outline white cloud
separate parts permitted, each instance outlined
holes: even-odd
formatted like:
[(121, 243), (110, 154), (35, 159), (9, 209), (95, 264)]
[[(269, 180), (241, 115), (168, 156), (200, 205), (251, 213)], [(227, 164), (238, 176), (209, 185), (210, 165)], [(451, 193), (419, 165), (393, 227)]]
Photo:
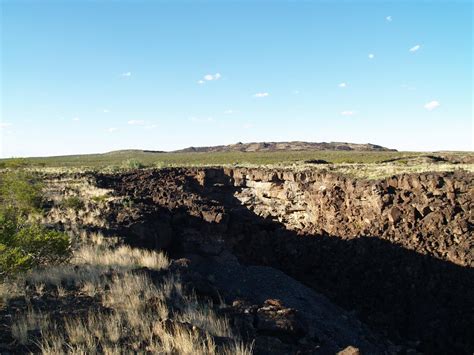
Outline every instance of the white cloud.
[(418, 44), (414, 46), (409, 49), (410, 52), (414, 52), (418, 51), (421, 47), (422, 46)]
[(223, 113), (228, 115), (233, 114), (237, 112), (238, 112), (238, 111), (231, 109), (227, 109), (229, 110), (225, 110)]
[(72, 120), (78, 122), (76, 121), (80, 121), (80, 118), (79, 117), (76, 117), (72, 118)]
[(102, 112), (104, 113), (108, 113), (111, 111), (108, 109), (103, 109)]
[(1, 124), (0, 122), (0, 127), (1, 129), (11, 127), (12, 125), (11, 123), (3, 122)]
[(438, 101), (434, 100), (429, 102), (424, 105), (424, 108), (430, 111), (434, 110), (435, 109), (440, 106), (440, 103)]
[(376, 56), (372, 53), (371, 52), (368, 56), (369, 59), (374, 59), (375, 57)]
[(392, 16), (387, 16), (385, 19), (387, 20), (385, 21), (392, 22)]
[(134, 125), (141, 126), (145, 125), (145, 121), (143, 120), (129, 120), (127, 123), (130, 125)]
[(196, 83), (200, 84), (204, 84), (206, 82), (204, 80), (200, 80)]
[(352, 116), (356, 114), (356, 111), (348, 110), (344, 110), (346, 111), (342, 111), (340, 114), (344, 116)]
[(343, 82), (338, 85), (340, 88), (346, 88), (347, 87), (347, 83)]
[(154, 129), (158, 127), (158, 125), (154, 124), (149, 124), (151, 125), (146, 125), (145, 128), (148, 129)]
[(243, 125), (244, 130), (245, 129), (249, 129), (254, 127), (254, 125), (250, 123), (247, 123)]
[(253, 95), (255, 96), (253, 97), (257, 98), (261, 98), (268, 97), (269, 95), (269, 93), (267, 92), (260, 92)]
[(118, 131), (118, 128), (114, 127), (110, 127), (112, 128), (108, 128), (107, 131), (110, 133)]
[(130, 72), (125, 72), (120, 75), (123, 77), (131, 77), (132, 75), (132, 73)]
[[(222, 77), (220, 73), (215, 73), (217, 74), (208, 74), (203, 77), (204, 80), (207, 81), (213, 81), (218, 80)], [(197, 83), (202, 83), (205, 81), (201, 80)]]

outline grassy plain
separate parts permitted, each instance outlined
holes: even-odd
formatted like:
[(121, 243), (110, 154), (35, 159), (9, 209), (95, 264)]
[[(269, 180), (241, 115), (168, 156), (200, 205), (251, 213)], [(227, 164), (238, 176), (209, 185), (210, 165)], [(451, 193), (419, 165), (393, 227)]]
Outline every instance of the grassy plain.
[(15, 168), (20, 167), (52, 172), (57, 171), (102, 171), (117, 172), (125, 170), (148, 168), (222, 166), (243, 167), (271, 167), (301, 169), (322, 169), (360, 178), (374, 179), (401, 173), (416, 173), (430, 171), (448, 171), (461, 170), (474, 171), (474, 152), (408, 152), (386, 151), (289, 151), (255, 152), (171, 153), (136, 150), (122, 150), (109, 153), (45, 157), (0, 159), (0, 168)]
[[(26, 158), (20, 159), (29, 166), (101, 168), (115, 165), (119, 166), (128, 160), (136, 160), (146, 166), (191, 166), (214, 165), (270, 165), (279, 164), (286, 165), (313, 160), (323, 160), (329, 163), (337, 164), (344, 163), (379, 163), (392, 160), (399, 160), (408, 159), (429, 154), (438, 155), (442, 153), (398, 152), (386, 151), (382, 152), (372, 151), (286, 151), (264, 152), (227, 152), (205, 153), (166, 153), (135, 150), (124, 150), (110, 153), (45, 157)], [(0, 165), (8, 164), (13, 159), (1, 159)], [(473, 153), (448, 153), (460, 156)]]

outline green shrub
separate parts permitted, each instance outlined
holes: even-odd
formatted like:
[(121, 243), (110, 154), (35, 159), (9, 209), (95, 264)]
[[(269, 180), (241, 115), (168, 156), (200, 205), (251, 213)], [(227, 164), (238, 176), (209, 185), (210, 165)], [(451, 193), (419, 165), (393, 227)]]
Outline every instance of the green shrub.
[(38, 178), (23, 171), (11, 171), (0, 174), (0, 278), (21, 271), (37, 266), (60, 262), (70, 257), (70, 244), (69, 237), (64, 233), (48, 229), (34, 222), (28, 222), (30, 215), (40, 212), (42, 197), (42, 183)]
[(79, 197), (75, 196), (65, 198), (62, 202), (62, 204), (65, 208), (69, 208), (74, 210), (77, 211), (84, 208), (84, 203)]
[(0, 174), (0, 203), (2, 209), (16, 209), (20, 214), (25, 215), (38, 211), (41, 206), (42, 198), (42, 183), (37, 177), (29, 173), (22, 171), (11, 171)]
[(15, 273), (19, 271), (23, 271), (28, 269), (32, 266), (31, 257), (22, 252), (19, 247), (10, 247), (0, 243), (0, 279), (5, 276)]
[(127, 159), (129, 160), (125, 160), (122, 164), (122, 167), (125, 169), (141, 169), (145, 167), (145, 164), (136, 159)]
[(109, 195), (107, 194), (103, 194), (105, 195), (94, 196), (91, 198), (94, 202), (98, 204), (106, 201), (109, 197)]
[(38, 266), (59, 263), (68, 259), (70, 255), (70, 240), (67, 234), (53, 230), (49, 230), (42, 226), (25, 222), (25, 218), (21, 217), (14, 209), (8, 209), (0, 212), (0, 277), (20, 271), (26, 270), (34, 266)]

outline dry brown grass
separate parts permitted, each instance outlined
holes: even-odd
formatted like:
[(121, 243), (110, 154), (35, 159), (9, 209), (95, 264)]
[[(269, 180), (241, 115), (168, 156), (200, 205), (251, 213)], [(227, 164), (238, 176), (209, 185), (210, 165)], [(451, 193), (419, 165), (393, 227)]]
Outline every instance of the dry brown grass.
[(25, 295), (24, 280), (20, 277), (14, 280), (4, 280), (0, 281), (0, 309), (6, 305), (10, 299), (17, 297), (24, 297)]
[(125, 268), (131, 269), (129, 268), (145, 267), (158, 270), (168, 268), (169, 264), (169, 260), (164, 254), (153, 251), (149, 251), (140, 249), (133, 249), (128, 246), (120, 246), (114, 249), (105, 249), (100, 247), (88, 246), (84, 246), (74, 254), (73, 264), (87, 264), (103, 266), (109, 266)]
[(48, 327), (49, 319), (49, 315), (44, 315), (40, 312), (36, 312), (30, 308), (29, 308), (25, 314), (17, 317), (12, 326), (12, 334), (15, 340), (19, 342), (20, 344), (25, 345), (29, 342), (28, 332), (32, 330), (40, 330)]
[[(34, 291), (47, 292), (49, 285), (55, 285), (57, 294), (60, 298), (71, 291), (63, 285), (75, 287), (83, 293), (101, 301), (100, 305), (111, 311), (105, 313), (92, 311), (86, 315), (80, 315), (51, 320), (51, 316), (28, 310), (26, 314), (15, 319), (12, 329), (12, 334), (18, 343), (28, 346), (38, 343), (42, 354), (83, 354), (96, 353), (99, 348), (106, 354), (141, 353), (182, 354), (252, 354), (252, 346), (243, 343), (238, 335), (234, 334), (227, 319), (219, 316), (213, 309), (211, 304), (202, 303), (193, 295), (186, 294), (179, 278), (171, 275), (156, 284), (145, 275), (133, 272), (135, 268), (144, 266), (158, 270), (165, 269), (169, 266), (169, 261), (165, 255), (159, 253), (122, 247), (115, 249), (85, 247), (77, 251), (73, 259), (74, 264), (33, 271), (27, 277), (28, 282), (34, 285)], [(216, 347), (213, 336), (229, 338), (227, 346)], [(29, 339), (30, 330), (38, 330), (42, 336), (38, 339)], [(101, 277), (110, 270), (114, 270), (114, 278)]]
[[(93, 353), (97, 348), (108, 349), (104, 352), (112, 354), (124, 352), (124, 345), (129, 351), (174, 354), (251, 354), (252, 347), (241, 342), (239, 338), (233, 334), (228, 322), (225, 318), (219, 318), (209, 305), (200, 304), (195, 297), (183, 295), (180, 281), (170, 277), (157, 287), (145, 276), (127, 272), (114, 278), (107, 286), (107, 291), (100, 291), (103, 305), (113, 310), (112, 314), (91, 313), (85, 318), (64, 319), (64, 332), (60, 335), (44, 328), (41, 346), (42, 354), (55, 354), (66, 348), (68, 353)], [(224, 348), (218, 349), (212, 336), (225, 336), (233, 340)], [(173, 315), (166, 305), (170, 302), (178, 302), (185, 306), (182, 312)], [(167, 323), (167, 319), (172, 319), (172, 323)]]

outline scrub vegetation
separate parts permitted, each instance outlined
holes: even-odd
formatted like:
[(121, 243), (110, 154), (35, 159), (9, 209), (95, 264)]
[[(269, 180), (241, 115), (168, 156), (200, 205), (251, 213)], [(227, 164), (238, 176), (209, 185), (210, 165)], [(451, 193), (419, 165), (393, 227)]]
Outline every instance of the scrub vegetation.
[(0, 278), (6, 277), (17, 272), (27, 270), (34, 266), (41, 266), (60, 263), (68, 259), (70, 252), (70, 244), (69, 237), (64, 233), (46, 228), (38, 222), (37, 216), (41, 214), (42, 194), (42, 184), (36, 176), (23, 171), (12, 171), (1, 173), (0, 179)]

